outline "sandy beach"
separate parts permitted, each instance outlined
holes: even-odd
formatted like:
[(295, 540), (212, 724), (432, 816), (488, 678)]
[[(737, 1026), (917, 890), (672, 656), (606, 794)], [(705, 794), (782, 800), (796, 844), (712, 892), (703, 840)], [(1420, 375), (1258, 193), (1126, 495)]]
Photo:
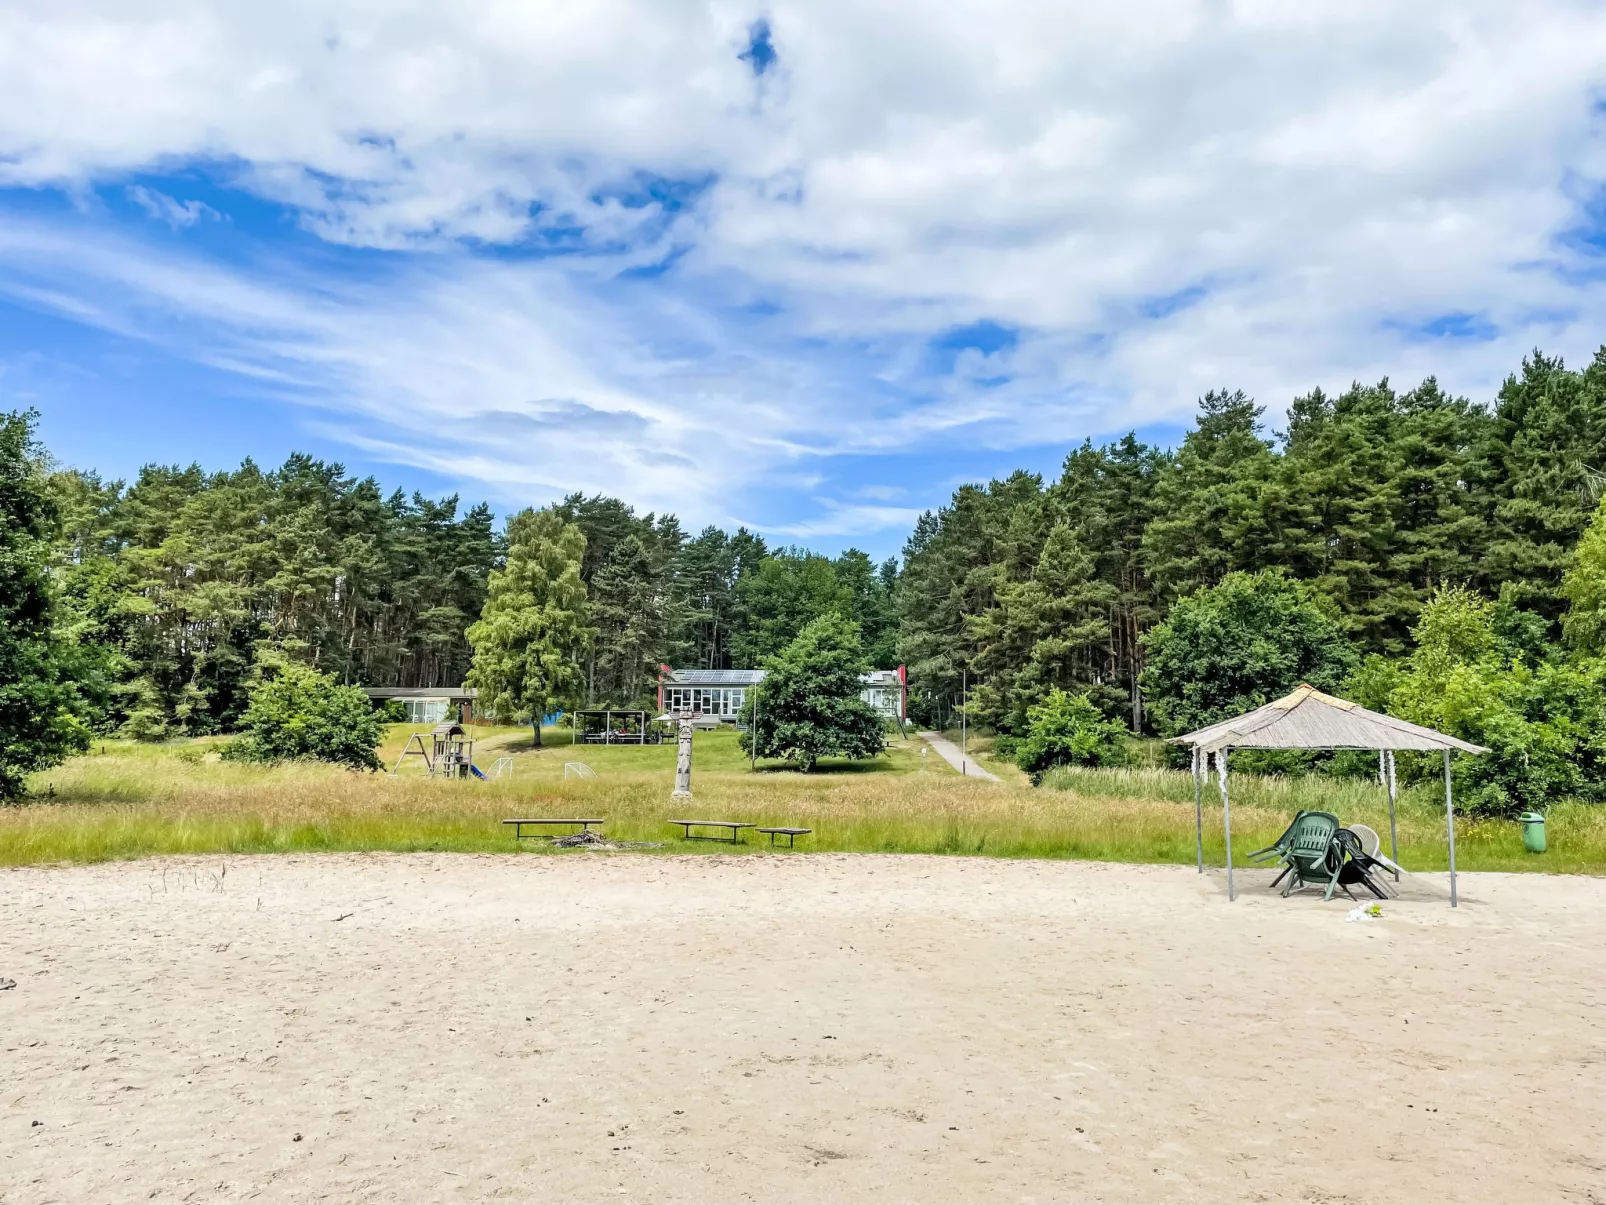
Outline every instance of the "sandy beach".
[(1186, 868), (949, 858), (833, 855), (663, 857), (366, 855), (185, 859), (0, 871), (0, 1012), (0, 1202), (234, 1201), (1067, 1202), (1606, 1201), (1606, 880), (1467, 874), (1455, 913), (1433, 877), (1375, 919), (1347, 923), (1350, 902), (1268, 896), (1265, 874), (1241, 874), (1239, 901), (1228, 904), (1222, 877)]

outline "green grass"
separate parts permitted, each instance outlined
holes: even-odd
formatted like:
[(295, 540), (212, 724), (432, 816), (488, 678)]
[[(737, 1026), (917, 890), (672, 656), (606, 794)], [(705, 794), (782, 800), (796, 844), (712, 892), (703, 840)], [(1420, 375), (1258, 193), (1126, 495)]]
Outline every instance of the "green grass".
[[(264, 767), (220, 761), (214, 741), (148, 747), (111, 741), (32, 780), (32, 801), (0, 810), (0, 864), (95, 861), (163, 854), (221, 854), (329, 850), (545, 851), (543, 842), (515, 843), (498, 821), (511, 816), (588, 815), (607, 817), (607, 834), (621, 840), (662, 842), (665, 853), (731, 850), (729, 845), (683, 841), (665, 821), (682, 815), (814, 828), (799, 849), (869, 852), (908, 852), (1188, 863), (1195, 859), (1192, 779), (1185, 773), (1154, 769), (1060, 772), (1035, 791), (1016, 772), (1001, 785), (961, 777), (934, 754), (921, 760), (918, 741), (897, 742), (889, 754), (868, 763), (828, 762), (808, 776), (765, 761), (752, 773), (732, 731), (701, 732), (695, 742), (692, 804), (671, 803), (675, 746), (570, 746), (563, 731), (547, 731), (545, 748), (532, 748), (528, 729), (476, 729), (475, 761), (490, 774), (498, 757), (512, 758), (512, 776), (487, 782), (430, 780), (414, 759), (395, 777), (306, 764)], [(1559, 802), (1550, 812), (1550, 854), (1525, 856), (1516, 824), (1462, 820), (1458, 824), (1458, 863), (1462, 868), (1606, 872), (1606, 809)], [(1299, 807), (1321, 807), (1388, 833), (1382, 791), (1360, 780), (1236, 776), (1234, 784), (1234, 849), (1240, 854), (1270, 842)], [(1426, 787), (1407, 791), (1400, 805), (1402, 860), (1413, 869), (1444, 866), (1442, 805)], [(1206, 794), (1206, 857), (1218, 865), (1223, 857), (1219, 796)], [(388, 731), (380, 756), (390, 766), (413, 728), (398, 724)], [(597, 777), (581, 780), (563, 773), (567, 761), (586, 761)], [(750, 836), (743, 850), (768, 849)]]

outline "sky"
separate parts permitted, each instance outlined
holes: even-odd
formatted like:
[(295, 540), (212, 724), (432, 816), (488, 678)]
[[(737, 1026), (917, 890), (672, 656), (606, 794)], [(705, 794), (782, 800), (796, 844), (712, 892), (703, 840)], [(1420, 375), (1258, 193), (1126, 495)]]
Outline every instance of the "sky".
[(896, 554), (916, 517), (962, 484), (1025, 468), (1053, 477), (1070, 445), (1126, 433), (1175, 444), (1207, 389), (1244, 389), (1265, 406), (1272, 430), (1295, 395), (1386, 377), (1406, 388), (1426, 377), (1483, 402), (1533, 347), (1586, 363), (1606, 336), (1606, 5), (1558, 0), (1122, 0), (846, 2), (274, 0), (8, 0), (0, 9), (0, 409), (37, 408), (44, 440), (61, 462), (129, 478), (145, 463), (273, 464), (302, 449), (394, 486), (487, 500), (502, 514), (578, 491), (608, 493), (698, 527), (748, 525), (776, 542)]

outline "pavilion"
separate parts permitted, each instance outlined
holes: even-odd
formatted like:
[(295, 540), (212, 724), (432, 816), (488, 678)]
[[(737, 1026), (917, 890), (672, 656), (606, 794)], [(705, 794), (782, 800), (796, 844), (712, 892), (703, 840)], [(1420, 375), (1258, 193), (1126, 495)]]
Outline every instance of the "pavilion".
[(1391, 855), (1398, 862), (1395, 806), (1397, 793), (1393, 754), (1399, 750), (1441, 752), (1443, 758), (1451, 906), (1458, 906), (1455, 859), (1455, 831), (1450, 763), (1452, 752), (1483, 754), (1486, 748), (1367, 709), (1301, 684), (1294, 693), (1242, 715), (1172, 739), (1171, 743), (1191, 745), (1196, 807), (1196, 842), (1199, 872), (1204, 870), (1202, 839), (1202, 780), (1208, 776), (1208, 759), (1213, 753), (1223, 806), (1229, 900), (1234, 899), (1230, 804), (1228, 785), (1228, 753), (1235, 748), (1294, 750), (1378, 749), (1389, 800)]

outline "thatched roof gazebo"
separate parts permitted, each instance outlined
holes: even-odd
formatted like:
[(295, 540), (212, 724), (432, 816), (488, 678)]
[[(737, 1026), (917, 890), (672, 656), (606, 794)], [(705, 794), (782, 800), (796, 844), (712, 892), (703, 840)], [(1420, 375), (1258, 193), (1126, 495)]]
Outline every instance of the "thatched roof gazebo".
[(1210, 755), (1214, 754), (1223, 807), (1229, 899), (1235, 899), (1227, 770), (1229, 749), (1238, 748), (1297, 750), (1377, 749), (1389, 799), (1391, 854), (1398, 861), (1395, 814), (1396, 788), (1393, 754), (1399, 750), (1443, 752), (1451, 905), (1457, 906), (1453, 805), (1450, 766), (1451, 752), (1482, 754), (1488, 749), (1429, 729), (1369, 710), (1302, 684), (1291, 694), (1238, 717), (1172, 739), (1171, 743), (1192, 745), (1196, 808), (1196, 835), (1199, 871), (1203, 873), (1202, 826), (1202, 784)]

